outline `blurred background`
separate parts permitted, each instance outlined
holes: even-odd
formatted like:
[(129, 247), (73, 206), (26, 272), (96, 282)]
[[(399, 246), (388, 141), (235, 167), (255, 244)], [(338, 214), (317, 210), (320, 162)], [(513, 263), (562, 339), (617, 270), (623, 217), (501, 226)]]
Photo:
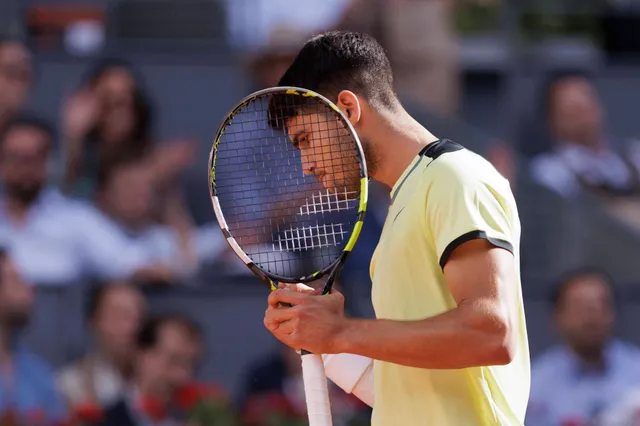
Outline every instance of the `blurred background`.
[[(212, 211), (205, 177), (210, 143), (223, 116), (243, 95), (275, 84), (307, 37), (327, 29), (348, 29), (372, 33), (389, 52), (399, 93), (408, 110), (435, 135), (452, 139), (487, 157), (510, 181), (518, 199), (522, 225), (522, 275), (534, 372), (527, 425), (628, 425), (639, 416), (640, 360), (638, 323), (640, 315), (640, 125), (636, 100), (640, 93), (640, 1), (634, 0), (149, 0), (0, 0), (0, 244), (5, 248), (0, 260), (0, 413), (0, 425), (51, 425), (65, 421), (119, 425), (175, 424), (195, 411), (194, 401), (218, 401), (200, 426), (237, 424), (275, 426), (306, 424), (298, 355), (282, 347), (262, 326), (267, 292), (228, 249)], [(365, 230), (339, 280), (351, 316), (372, 317), (368, 264), (386, 214), (388, 191), (374, 184)], [(333, 391), (336, 425), (368, 425), (369, 410), (339, 389)]]

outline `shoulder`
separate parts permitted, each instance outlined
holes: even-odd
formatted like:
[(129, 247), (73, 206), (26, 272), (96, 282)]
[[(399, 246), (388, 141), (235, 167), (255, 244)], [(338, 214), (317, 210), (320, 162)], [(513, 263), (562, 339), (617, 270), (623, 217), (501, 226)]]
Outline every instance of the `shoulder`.
[(616, 340), (611, 343), (611, 348), (615, 355), (616, 356), (623, 361), (630, 362), (640, 366), (640, 347), (628, 342), (620, 340)]
[(68, 383), (77, 381), (81, 372), (80, 366), (76, 363), (74, 363), (64, 367), (57, 372), (57, 379), (61, 382)]
[(487, 159), (473, 151), (451, 142), (461, 148), (445, 151), (431, 158), (424, 164), (423, 169), (424, 180), (432, 185), (436, 185), (447, 186), (452, 189), (457, 186), (476, 187), (489, 186), (501, 191), (510, 191), (509, 186), (509, 182)]
[(480, 155), (465, 148), (444, 154), (424, 164), (422, 176), (423, 189), (428, 199), (427, 208), (444, 209), (448, 212), (457, 211), (466, 215), (468, 211), (477, 212), (479, 204), (485, 206), (485, 210), (490, 211), (492, 215), (499, 215), (514, 221), (517, 216), (517, 204), (508, 179), (501, 175), (490, 162)]
[(54, 370), (44, 360), (37, 355), (29, 351), (24, 350), (20, 352), (20, 356), (22, 360), (25, 364), (29, 364), (30, 367), (39, 372), (45, 372), (50, 373)]
[(53, 368), (41, 358), (33, 353), (22, 349), (19, 353), (19, 363), (31, 379), (41, 383), (48, 382), (54, 382), (55, 378), (55, 374)]
[(559, 155), (555, 153), (544, 153), (533, 158), (530, 163), (530, 174), (535, 182), (548, 188), (564, 196), (570, 196), (576, 193), (579, 188), (577, 180), (572, 170), (568, 168)]

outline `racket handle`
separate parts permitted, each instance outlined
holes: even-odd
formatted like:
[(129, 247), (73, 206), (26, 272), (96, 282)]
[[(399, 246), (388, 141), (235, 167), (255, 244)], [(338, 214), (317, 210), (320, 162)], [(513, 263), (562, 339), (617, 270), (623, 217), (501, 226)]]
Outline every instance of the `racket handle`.
[(302, 351), (302, 369), (307, 409), (308, 414), (309, 426), (332, 426), (332, 419), (330, 401), (328, 389), (327, 380), (325, 373), (324, 364), (322, 356)]

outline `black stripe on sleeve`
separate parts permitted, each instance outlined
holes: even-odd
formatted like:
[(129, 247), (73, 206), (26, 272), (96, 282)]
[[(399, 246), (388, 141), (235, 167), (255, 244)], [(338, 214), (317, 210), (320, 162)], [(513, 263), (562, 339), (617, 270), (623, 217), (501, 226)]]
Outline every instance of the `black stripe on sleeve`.
[(440, 267), (443, 269), (454, 250), (466, 242), (476, 239), (485, 239), (493, 245), (513, 253), (513, 247), (510, 242), (500, 239), (489, 237), (484, 231), (474, 230), (476, 231), (471, 231), (458, 237), (448, 244), (443, 253), (439, 261)]

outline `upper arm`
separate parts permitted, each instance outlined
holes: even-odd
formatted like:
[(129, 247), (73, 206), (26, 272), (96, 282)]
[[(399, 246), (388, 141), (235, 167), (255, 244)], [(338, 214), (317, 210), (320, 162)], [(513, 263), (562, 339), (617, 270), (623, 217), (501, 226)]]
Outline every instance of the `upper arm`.
[(450, 292), (457, 304), (481, 302), (486, 309), (497, 309), (511, 319), (517, 317), (512, 311), (517, 306), (515, 302), (519, 280), (514, 253), (514, 246), (518, 244), (519, 229), (517, 223), (517, 213), (514, 209), (511, 194), (506, 192), (508, 188), (505, 183), (497, 180), (495, 186), (490, 185), (453, 168), (445, 166), (440, 178), (430, 186), (428, 194), (427, 211), (427, 223)]

